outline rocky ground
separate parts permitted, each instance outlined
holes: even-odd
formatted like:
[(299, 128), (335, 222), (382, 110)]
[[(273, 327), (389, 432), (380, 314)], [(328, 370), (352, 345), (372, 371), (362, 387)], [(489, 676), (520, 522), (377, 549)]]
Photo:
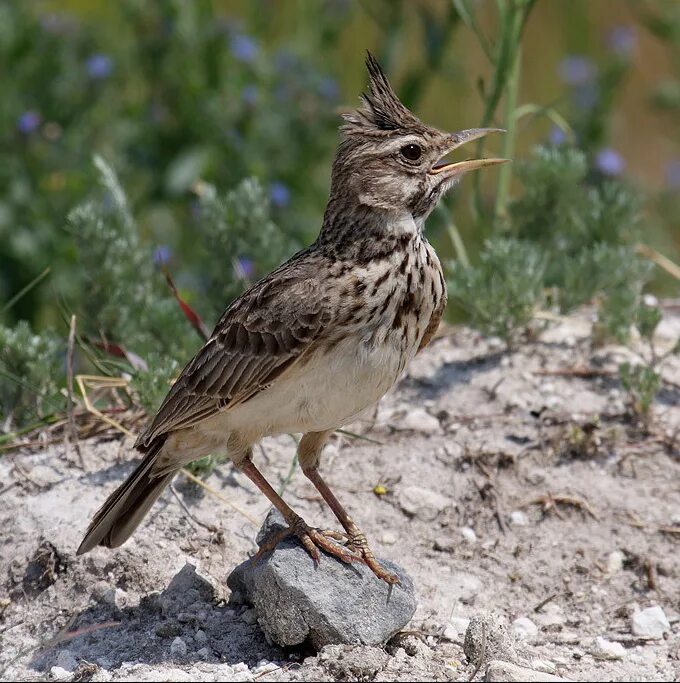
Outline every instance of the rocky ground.
[[(539, 340), (508, 353), (469, 330), (457, 329), (435, 341), (413, 364), (400, 385), (382, 401), (376, 413), (351, 427), (362, 439), (341, 435), (327, 448), (322, 471), (368, 536), (378, 555), (398, 563), (413, 577), (419, 606), (410, 624), (383, 647), (328, 645), (318, 653), (306, 646), (284, 649), (267, 643), (252, 608), (228, 605), (227, 574), (256, 549), (255, 536), (269, 506), (244, 477), (225, 464), (207, 479), (211, 493), (179, 475), (132, 540), (115, 553), (99, 549), (78, 559), (73, 553), (93, 512), (130, 469), (133, 455), (118, 435), (81, 444), (87, 471), (82, 470), (72, 449), (53, 447), (37, 453), (17, 452), (0, 458), (0, 678), (15, 680), (453, 680), (484, 679), (513, 681), (512, 662), (540, 672), (577, 680), (672, 680), (680, 677), (680, 534), (680, 446), (680, 361), (669, 362), (649, 434), (630, 421), (616, 377), (607, 375), (627, 353), (620, 346), (591, 350), (586, 316), (553, 323)], [(305, 477), (296, 471), (285, 487), (285, 498), (312, 524), (331, 527), (334, 521)], [(286, 482), (295, 450), (292, 437), (267, 440), (256, 461), (277, 488)], [(668, 316), (658, 331), (662, 342), (680, 334), (680, 317)], [(584, 377), (572, 371), (586, 367), (599, 370)], [(511, 664), (487, 664), (492, 657)]]

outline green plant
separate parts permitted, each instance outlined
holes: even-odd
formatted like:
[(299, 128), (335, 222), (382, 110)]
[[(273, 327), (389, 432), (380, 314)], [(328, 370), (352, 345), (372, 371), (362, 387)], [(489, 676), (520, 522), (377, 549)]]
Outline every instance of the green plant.
[(508, 344), (514, 343), (520, 334), (530, 323), (536, 310), (543, 303), (543, 280), (545, 268), (545, 258), (539, 249), (531, 242), (504, 238), (497, 238), (488, 241), (480, 254), (478, 265), (467, 267), (454, 263), (450, 264), (449, 286), (451, 295), (470, 315), (472, 324), (486, 333), (500, 337)]
[(0, 429), (5, 430), (38, 421), (48, 415), (61, 412), (65, 409), (66, 401), (65, 395), (62, 391), (66, 345), (57, 335), (46, 331), (39, 335), (32, 332), (27, 322), (21, 321), (12, 329), (0, 324)]
[(624, 361), (619, 367), (619, 375), (622, 386), (628, 394), (631, 407), (634, 413), (645, 420), (649, 418), (650, 409), (654, 399), (661, 385), (661, 378), (659, 374), (651, 365), (633, 364)]
[(631, 412), (641, 420), (645, 425), (650, 421), (653, 402), (663, 382), (662, 371), (665, 362), (671, 355), (680, 353), (680, 338), (665, 352), (659, 353), (655, 338), (655, 331), (662, 319), (662, 314), (655, 302), (648, 302), (641, 298), (637, 303), (633, 316), (634, 325), (640, 337), (642, 348), (639, 352), (634, 352), (637, 357), (637, 362), (625, 362), (619, 365), (619, 378), (622, 386), (628, 395), (628, 401)]

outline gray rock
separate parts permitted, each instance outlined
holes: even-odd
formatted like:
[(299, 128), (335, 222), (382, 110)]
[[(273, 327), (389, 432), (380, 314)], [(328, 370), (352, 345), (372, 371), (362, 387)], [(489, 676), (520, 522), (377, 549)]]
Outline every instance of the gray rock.
[(658, 639), (662, 638), (665, 632), (670, 631), (670, 624), (663, 610), (660, 606), (654, 606), (643, 610), (634, 612), (631, 621), (631, 627), (634, 635), (641, 638)]
[(590, 652), (593, 658), (601, 660), (618, 660), (623, 659), (626, 655), (626, 650), (621, 643), (610, 641), (603, 637), (597, 636), (590, 649)]
[(180, 637), (176, 637), (172, 642), (170, 648), (170, 653), (173, 658), (182, 658), (186, 656), (188, 648), (186, 642)]
[(517, 661), (517, 654), (514, 647), (514, 639), (510, 633), (502, 615), (495, 613), (487, 613), (472, 617), (465, 634), (464, 647), (464, 652), (470, 662), (476, 666), (482, 659), (481, 664), (494, 660), (500, 660), (513, 663)]
[(67, 649), (66, 649), (59, 652), (56, 659), (56, 666), (65, 670), (69, 672), (73, 672), (78, 666), (78, 662), (74, 655)]
[(403, 512), (410, 517), (416, 517), (424, 521), (433, 521), (445, 509), (454, 505), (454, 501), (450, 498), (429, 489), (417, 486), (406, 486), (399, 490), (397, 496), (399, 505)]
[[(307, 641), (317, 650), (332, 644), (380, 645), (408, 623), (416, 608), (413, 584), (409, 576), (398, 566), (388, 561), (379, 561), (400, 578), (401, 584), (390, 588), (361, 563), (345, 564), (323, 553), (317, 567), (296, 538), (288, 536), (273, 551), (256, 561), (250, 560), (239, 565), (228, 577), (228, 584), (232, 591), (231, 602), (243, 601), (253, 605), (260, 625), (268, 639), (282, 646), (294, 646)], [(272, 510), (263, 526), (271, 530), (276, 528), (278, 513)], [(258, 535), (261, 544), (265, 539)]]
[(513, 663), (495, 660), (490, 662), (487, 667), (484, 680), (490, 682), (526, 681), (527, 682), (550, 682), (569, 681), (570, 679), (563, 678), (550, 674), (519, 666)]
[(512, 631), (516, 639), (521, 640), (532, 640), (538, 635), (538, 627), (528, 617), (521, 617), (516, 619), (512, 623)]

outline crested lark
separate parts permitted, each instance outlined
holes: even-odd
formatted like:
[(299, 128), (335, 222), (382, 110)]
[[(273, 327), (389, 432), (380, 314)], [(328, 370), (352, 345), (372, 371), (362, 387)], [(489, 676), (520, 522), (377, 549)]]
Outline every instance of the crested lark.
[[(377, 401), (395, 384), (410, 359), (432, 339), (446, 306), (446, 286), (438, 257), (423, 235), (423, 223), (443, 194), (467, 171), (503, 162), (495, 158), (448, 163), (439, 160), (461, 145), (489, 133), (492, 129), (474, 129), (451, 134), (424, 125), (400, 102), (375, 59), (368, 54), (369, 87), (360, 109), (345, 115), (342, 136), (333, 165), (330, 195), (318, 240), (250, 288), (228, 307), (205, 345), (186, 366), (134, 448), (145, 455), (135, 470), (95, 515), (77, 552), (84, 553), (96, 546), (118, 547), (131, 535), (178, 469), (197, 458), (225, 449), (232, 461), (264, 494), (280, 512), (316, 562), (320, 548), (346, 562), (364, 561), (378, 577), (392, 584), (398, 580), (377, 562), (363, 535), (317, 471), (322, 448), (331, 434)], [(289, 432), (304, 433), (299, 445), (299, 465), (333, 511), (345, 531), (346, 544), (336, 542), (341, 535), (309, 527), (272, 488), (252, 462), (252, 447), (264, 436)]]

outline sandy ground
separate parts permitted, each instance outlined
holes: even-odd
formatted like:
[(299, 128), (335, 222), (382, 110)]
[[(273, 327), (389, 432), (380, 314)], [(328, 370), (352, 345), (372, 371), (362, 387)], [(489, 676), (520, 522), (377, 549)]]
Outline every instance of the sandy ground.
[[(419, 606), (407, 632), (397, 635), (385, 648), (329, 647), (318, 654), (304, 649), (284, 651), (267, 643), (249, 609), (228, 606), (227, 574), (254, 551), (256, 531), (269, 506), (247, 481), (226, 464), (207, 479), (221, 499), (177, 476), (176, 496), (168, 490), (131, 541), (114, 553), (100, 549), (77, 559), (73, 553), (93, 512), (132, 467), (129, 443), (116, 438), (81, 444), (88, 471), (80, 470), (74, 453), (63, 446), (0, 458), (0, 679), (25, 680), (468, 680), (475, 669), (462, 652), (466, 618), (493, 609), (510, 622), (527, 616), (539, 630), (517, 644), (522, 664), (577, 680), (672, 680), (680, 676), (680, 536), (666, 528), (680, 526), (680, 462), (675, 437), (680, 431), (680, 390), (669, 384), (659, 393), (652, 435), (646, 435), (628, 419), (615, 377), (587, 378), (544, 374), (553, 370), (591, 365), (612, 370), (627, 352), (617, 346), (591, 350), (586, 317), (553, 325), (537, 341), (509, 354), (469, 330), (458, 329), (434, 342), (413, 364), (399, 386), (382, 401), (375, 415), (351, 427), (374, 441), (340, 436), (327, 448), (323, 468), (329, 482), (371, 540), (378, 555), (401, 563), (416, 583)], [(285, 490), (285, 498), (312, 524), (330, 527), (334, 522), (313, 489), (298, 470)], [(267, 440), (256, 460), (276, 487), (286, 480), (295, 448), (291, 436)], [(646, 640), (631, 633), (632, 613), (659, 604), (672, 625), (662, 639)], [(595, 640), (600, 637), (623, 646), (616, 659), (602, 659)], [(680, 317), (662, 323), (661, 338), (680, 334)], [(664, 373), (672, 382), (680, 383), (680, 362), (675, 360)]]

